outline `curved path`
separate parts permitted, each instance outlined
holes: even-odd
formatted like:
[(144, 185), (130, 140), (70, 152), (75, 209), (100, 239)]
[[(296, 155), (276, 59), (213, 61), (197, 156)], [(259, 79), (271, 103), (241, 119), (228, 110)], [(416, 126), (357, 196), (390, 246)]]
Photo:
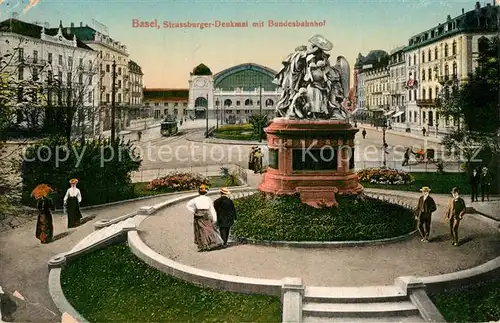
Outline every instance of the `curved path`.
[[(301, 249), (248, 245), (235, 245), (229, 248), (199, 254), (193, 240), (193, 233), (191, 216), (184, 203), (177, 204), (143, 221), (139, 228), (140, 235), (146, 244), (159, 253), (183, 264), (220, 273), (258, 278), (281, 279), (285, 277), (302, 277), (306, 285), (335, 286), (392, 285), (396, 277), (413, 275), (418, 276), (428, 276), (449, 273), (470, 268), (479, 265), (500, 255), (500, 232), (471, 216), (462, 221), (460, 247), (453, 247), (448, 234), (449, 226), (442, 221), (448, 196), (433, 195), (438, 205), (438, 209), (433, 218), (431, 237), (431, 243), (423, 243), (416, 237), (408, 241), (386, 245), (363, 247), (351, 247), (331, 249)], [(417, 197), (418, 193), (406, 193)]]

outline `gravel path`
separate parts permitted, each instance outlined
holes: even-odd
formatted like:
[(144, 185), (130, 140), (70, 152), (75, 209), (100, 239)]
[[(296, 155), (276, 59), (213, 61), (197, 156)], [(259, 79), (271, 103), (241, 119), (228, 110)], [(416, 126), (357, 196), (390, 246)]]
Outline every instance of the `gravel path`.
[[(154, 216), (148, 218), (140, 225), (140, 234), (145, 243), (158, 253), (184, 264), (220, 273), (259, 278), (280, 279), (287, 276), (303, 278), (305, 284), (316, 285), (350, 286), (355, 285), (391, 285), (396, 277), (410, 275), (425, 276), (449, 273), (477, 266), (500, 255), (500, 233), (473, 217), (468, 217), (461, 223), (461, 247), (452, 247), (448, 232), (449, 228), (443, 221), (447, 196), (433, 195), (439, 206), (433, 218), (431, 238), (431, 243), (423, 243), (416, 237), (408, 241), (381, 246), (326, 249), (301, 249), (247, 245), (239, 245), (224, 249), (199, 254), (192, 238), (192, 219), (183, 202), (173, 206)], [(419, 196), (415, 192), (408, 195)]]

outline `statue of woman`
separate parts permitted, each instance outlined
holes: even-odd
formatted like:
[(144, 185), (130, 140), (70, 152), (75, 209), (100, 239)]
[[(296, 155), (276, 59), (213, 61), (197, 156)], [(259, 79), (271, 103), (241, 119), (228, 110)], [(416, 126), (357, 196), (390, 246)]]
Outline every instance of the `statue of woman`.
[(327, 96), (328, 92), (327, 83), (327, 79), (323, 69), (324, 69), (325, 63), (324, 61), (318, 61), (317, 64), (313, 63), (309, 64), (309, 72), (312, 78), (311, 82), (307, 88), (307, 94), (311, 101), (311, 107), (310, 112), (314, 118), (322, 117), (323, 118), (327, 117), (328, 113)]

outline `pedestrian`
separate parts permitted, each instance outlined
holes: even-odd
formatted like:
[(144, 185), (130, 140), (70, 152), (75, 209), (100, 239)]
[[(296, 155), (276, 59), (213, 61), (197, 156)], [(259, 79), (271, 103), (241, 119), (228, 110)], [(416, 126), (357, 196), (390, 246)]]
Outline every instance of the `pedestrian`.
[(407, 166), (409, 165), (409, 161), (411, 150), (411, 149), (412, 148), (408, 147), (405, 152), (404, 155), (404, 159), (402, 165), (403, 166)]
[(472, 171), (469, 182), (471, 187), (471, 202), (477, 202), (478, 200), (478, 189), (480, 181), (480, 175), (475, 167)]
[(422, 129), (423, 136), (427, 135), (426, 134), (426, 129), (424, 126)]
[(458, 236), (458, 231), (460, 222), (464, 215), (466, 210), (466, 206), (465, 202), (459, 195), (459, 189), (456, 187), (454, 187), (451, 192), (453, 199), (450, 200), (448, 210), (446, 214), (446, 220), (449, 221), (450, 227), (450, 232), (452, 239), (452, 245), (457, 246), (459, 241)]
[(435, 202), (432, 197), (429, 196), (431, 189), (428, 187), (423, 187), (419, 190), (422, 192), (422, 196), (419, 199), (418, 205), (416, 211), (416, 215), (417, 225), (421, 238), (421, 242), (429, 242), (429, 239), (432, 213), (436, 211), (437, 207)]
[(183, 122), (182, 118), (180, 121), (180, 126), (182, 126)]
[(216, 228), (215, 224), (217, 221), (217, 215), (211, 199), (207, 196), (208, 188), (206, 185), (202, 184), (199, 188), (199, 196), (189, 201), (186, 206), (188, 210), (192, 212), (194, 217), (193, 223), (194, 231), (194, 242), (198, 247), (198, 252), (212, 250), (219, 247), (224, 243), (219, 233)]
[(261, 151), (261, 148), (257, 148), (257, 149), (254, 155), (255, 156), (254, 161), (254, 173), (258, 173), (262, 172), (262, 167), (263, 155)]
[(214, 208), (216, 212), (217, 218), (217, 224), (223, 241), (223, 245), (227, 247), (227, 243), (231, 227), (237, 219), (235, 207), (233, 201), (229, 198), (230, 192), (227, 187), (222, 187), (220, 191), (221, 196), (214, 201)]
[(367, 132), (366, 131), (363, 127), (362, 135), (364, 140), (366, 137)]
[(49, 193), (54, 192), (52, 188), (46, 184), (40, 184), (32, 191), (32, 195), (37, 201), (37, 208), (39, 212), (37, 219), (35, 236), (43, 244), (51, 242), (53, 238), (53, 220), (52, 216), (51, 211), (55, 211), (55, 208), (52, 199), (49, 198)]
[(255, 170), (254, 167), (255, 163), (254, 163), (256, 148), (256, 146), (252, 146), (250, 152), (249, 151), (248, 168), (251, 170)]
[(480, 184), (481, 188), (482, 202), (484, 202), (485, 195), (485, 193), (488, 201), (490, 200), (490, 192), (492, 180), (491, 171), (490, 173), (487, 167), (483, 167), (482, 170), (480, 177)]
[(82, 200), (81, 193), (79, 189), (76, 186), (78, 182), (78, 179), (74, 178), (69, 181), (71, 187), (67, 191), (64, 197), (64, 207), (65, 207), (68, 219), (68, 228), (73, 228), (79, 226), (82, 216), (80, 210), (80, 204)]
[(138, 141), (141, 141), (142, 136), (142, 132), (140, 131), (139, 130), (137, 134), (138, 136)]

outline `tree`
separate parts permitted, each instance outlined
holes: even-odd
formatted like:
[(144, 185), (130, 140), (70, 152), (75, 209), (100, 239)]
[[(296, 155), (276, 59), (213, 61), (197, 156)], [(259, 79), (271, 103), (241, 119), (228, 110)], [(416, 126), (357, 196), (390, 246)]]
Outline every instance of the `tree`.
[(443, 116), (457, 121), (457, 128), (443, 138), (442, 144), (448, 149), (454, 149), (463, 152), (469, 165), (478, 149), (488, 151), (497, 156), (500, 154), (499, 132), (500, 126), (500, 107), (499, 103), (500, 73), (500, 61), (498, 55), (500, 51), (500, 45), (498, 37), (494, 37), (491, 41), (484, 37), (479, 40), (479, 56), (477, 61), (478, 65), (474, 73), (470, 74), (467, 82), (458, 86), (446, 86), (437, 102), (437, 108)]

